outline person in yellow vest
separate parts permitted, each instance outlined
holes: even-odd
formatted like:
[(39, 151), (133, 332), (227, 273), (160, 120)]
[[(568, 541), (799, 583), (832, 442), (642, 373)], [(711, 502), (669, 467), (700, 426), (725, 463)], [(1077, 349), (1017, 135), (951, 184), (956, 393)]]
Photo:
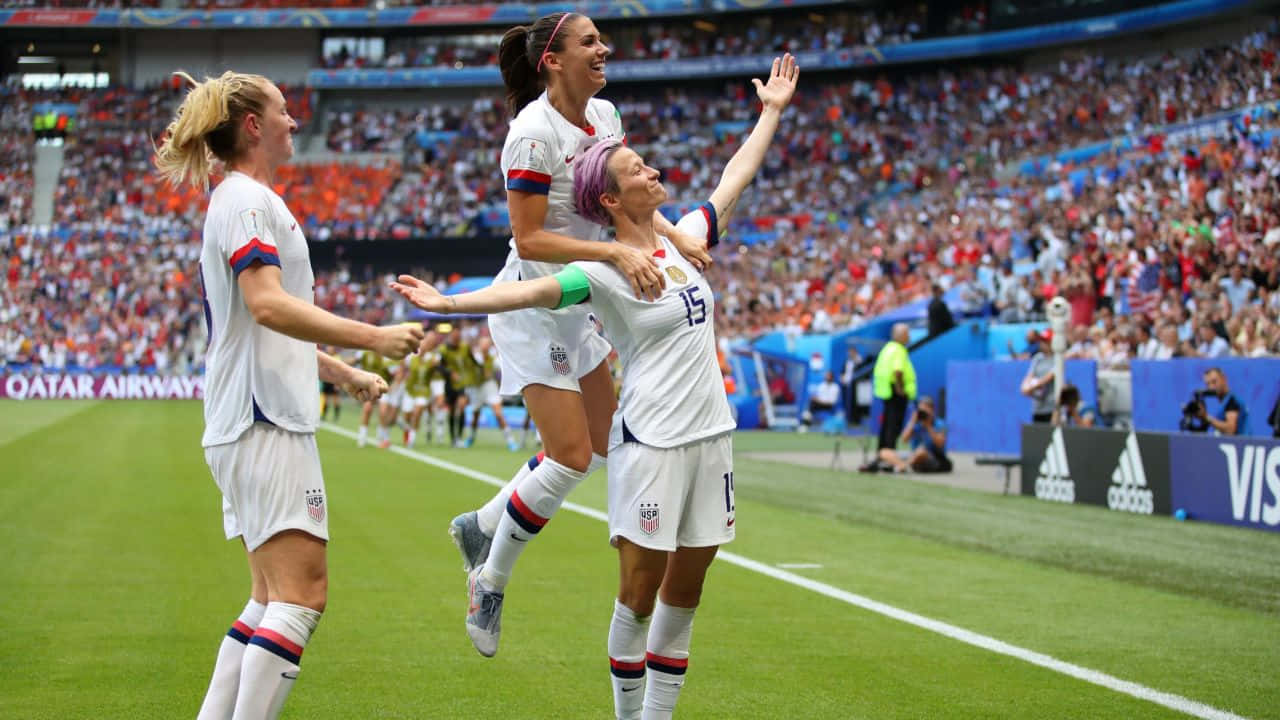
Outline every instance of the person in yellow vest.
[[(360, 352), (356, 360), (356, 367), (380, 376), (390, 385), (393, 378), (392, 369), (395, 362), (371, 350), (365, 350)], [(361, 417), (357, 443), (358, 447), (364, 447), (367, 441), (370, 418), (379, 403), (369, 400), (362, 403)], [(381, 441), (386, 431), (380, 422), (378, 429), (379, 436), (377, 440)]]
[(904, 426), (908, 403), (916, 398), (917, 384), (915, 372), (908, 355), (909, 329), (903, 322), (893, 325), (890, 341), (880, 350), (873, 372), (873, 387), (875, 396), (883, 401), (883, 411), (879, 432), (877, 457), (860, 469), (867, 472), (874, 471), (879, 467), (877, 461), (897, 472), (907, 472), (911, 468), (897, 453), (897, 443)]

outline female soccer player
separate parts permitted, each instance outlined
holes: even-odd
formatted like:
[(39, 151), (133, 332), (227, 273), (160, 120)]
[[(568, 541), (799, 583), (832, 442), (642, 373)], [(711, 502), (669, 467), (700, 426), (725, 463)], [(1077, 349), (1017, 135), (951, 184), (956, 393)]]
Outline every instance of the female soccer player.
[[(404, 275), (392, 287), (420, 308), (439, 313), (503, 312), (526, 307), (565, 308), (587, 300), (610, 332), (623, 366), (622, 398), (612, 423), (608, 455), (610, 537), (619, 550), (621, 584), (608, 639), (617, 718), (670, 719), (687, 670), (692, 622), (707, 570), (719, 546), (735, 537), (731, 432), (734, 426), (719, 369), (713, 329), (714, 297), (705, 277), (653, 226), (653, 212), (668, 197), (655, 170), (646, 166), (638, 154), (614, 140), (605, 140), (584, 151), (574, 174), (575, 201), (581, 216), (615, 226), (617, 241), (657, 259), (660, 269), (672, 282), (654, 303), (636, 298), (627, 278), (615, 267), (599, 262), (573, 262), (551, 277), (495, 285), (479, 292), (443, 297), (423, 281)], [(790, 54), (775, 60), (768, 84), (753, 80), (764, 109), (754, 130), (727, 166), (710, 200), (676, 224), (713, 242), (719, 224), (728, 223), (741, 194), (759, 168), (785, 108), (794, 93), (798, 71)], [(516, 507), (527, 523), (535, 522), (532, 512)]]
[[(582, 145), (590, 139), (624, 139), (619, 116), (610, 102), (592, 97), (605, 86), (605, 61), (610, 52), (590, 18), (574, 13), (556, 13), (507, 31), (500, 44), (499, 62), (513, 119), (502, 151), (501, 167), (505, 177), (513, 237), (507, 262), (494, 281), (499, 283), (550, 276), (574, 259), (607, 262), (624, 274), (634, 295), (656, 298), (666, 283), (652, 258), (627, 245), (600, 241), (604, 228), (574, 212), (572, 193), (574, 163)], [(542, 434), (546, 461), (524, 465), (503, 490), (479, 511), (459, 515), (449, 529), (470, 572), (467, 630), (478, 651), (489, 657), (497, 652), (503, 592), (519, 554), (588, 472), (604, 464), (610, 419), (616, 405), (606, 360), (609, 349), (584, 308), (555, 314), (541, 307), (490, 318), (490, 330), (500, 355), (502, 395), (520, 394)], [(711, 262), (703, 240), (685, 235), (657, 214), (653, 221), (684, 255), (702, 265)]]
[(247, 553), (252, 597), (222, 643), (199, 720), (276, 718), (298, 674), (300, 657), (323, 612), (327, 596), (326, 544), (328, 537), (324, 484), (314, 434), (320, 416), (315, 386), (320, 379), (337, 384), (362, 401), (386, 392), (385, 380), (373, 373), (355, 369), (317, 350), (317, 343), (349, 348), (365, 348), (396, 359), (416, 349), (422, 330), (401, 326), (381, 328), (337, 317), (313, 305), (313, 277), (305, 238), (282, 198), (270, 189), (277, 169), (292, 156), (295, 125), (279, 89), (263, 76), (227, 72), (199, 83), (185, 73), (176, 74), (192, 85), (155, 154), (157, 169), (169, 182), (207, 188), (214, 159), (225, 165), (226, 175), (211, 195), (204, 227), (200, 271), (209, 335), (206, 363), (203, 447), (214, 478), (223, 496), (223, 520), (227, 538), (240, 537)]

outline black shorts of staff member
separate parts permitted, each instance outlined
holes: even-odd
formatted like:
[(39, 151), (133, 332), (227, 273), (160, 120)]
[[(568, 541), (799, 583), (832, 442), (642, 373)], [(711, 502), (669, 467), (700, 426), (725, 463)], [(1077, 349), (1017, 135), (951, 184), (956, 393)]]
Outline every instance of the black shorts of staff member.
[(899, 437), (903, 429), (906, 420), (907, 398), (899, 395), (895, 395), (884, 401), (882, 419), (879, 431), (877, 450), (885, 449), (896, 450)]

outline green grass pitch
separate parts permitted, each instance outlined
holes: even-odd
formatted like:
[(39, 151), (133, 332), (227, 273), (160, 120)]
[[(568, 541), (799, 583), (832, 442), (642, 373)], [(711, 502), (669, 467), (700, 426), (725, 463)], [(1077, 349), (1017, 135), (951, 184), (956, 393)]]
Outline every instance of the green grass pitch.
[[(894, 477), (866, 476), (749, 459), (750, 449), (829, 448), (826, 437), (741, 434), (735, 439), (738, 540), (725, 549), (765, 565), (810, 564), (797, 575), (1051, 657), (1248, 718), (1280, 716), (1280, 534), (1185, 523), (923, 485)], [(0, 718), (194, 718), (220, 641), (246, 599), (248, 584), (241, 550), (221, 537), (220, 499), (198, 446), (203, 420), (198, 402), (0, 402)], [(284, 718), (609, 718), (612, 712), (605, 647), (617, 569), (603, 522), (562, 510), (520, 561), (507, 597), (501, 651), (493, 660), (476, 655), (464, 634), (465, 577), (444, 529), (452, 516), (489, 498), (491, 485), (322, 430), (319, 435), (331, 515), (330, 606), (307, 652)], [(721, 561), (713, 566), (695, 626), (689, 676), (677, 715), (683, 718), (1187, 718), (1173, 709), (964, 643)], [(431, 455), (505, 480), (528, 453), (510, 453), (489, 433), (474, 449), (427, 449)], [(603, 472), (575, 492), (572, 502), (604, 510)], [(354, 428), (356, 412), (348, 400), (341, 424)]]

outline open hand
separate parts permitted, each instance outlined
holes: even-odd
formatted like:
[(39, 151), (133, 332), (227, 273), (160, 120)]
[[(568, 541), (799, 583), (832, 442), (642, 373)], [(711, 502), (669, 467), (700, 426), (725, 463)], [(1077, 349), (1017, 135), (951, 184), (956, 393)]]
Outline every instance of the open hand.
[(443, 314), (450, 314), (453, 303), (431, 285), (419, 279), (409, 275), (398, 275), (398, 282), (391, 282), (389, 286), (412, 304), (425, 311)]
[(712, 263), (712, 258), (710, 254), (706, 240), (686, 233), (674, 227), (668, 234), (668, 239), (685, 258), (701, 272), (705, 272)]
[(793, 96), (796, 89), (799, 71), (794, 58), (790, 53), (786, 53), (783, 57), (774, 59), (771, 72), (766, 84), (757, 79), (751, 79), (757, 90), (758, 97), (764, 105), (780, 111), (788, 105)]

